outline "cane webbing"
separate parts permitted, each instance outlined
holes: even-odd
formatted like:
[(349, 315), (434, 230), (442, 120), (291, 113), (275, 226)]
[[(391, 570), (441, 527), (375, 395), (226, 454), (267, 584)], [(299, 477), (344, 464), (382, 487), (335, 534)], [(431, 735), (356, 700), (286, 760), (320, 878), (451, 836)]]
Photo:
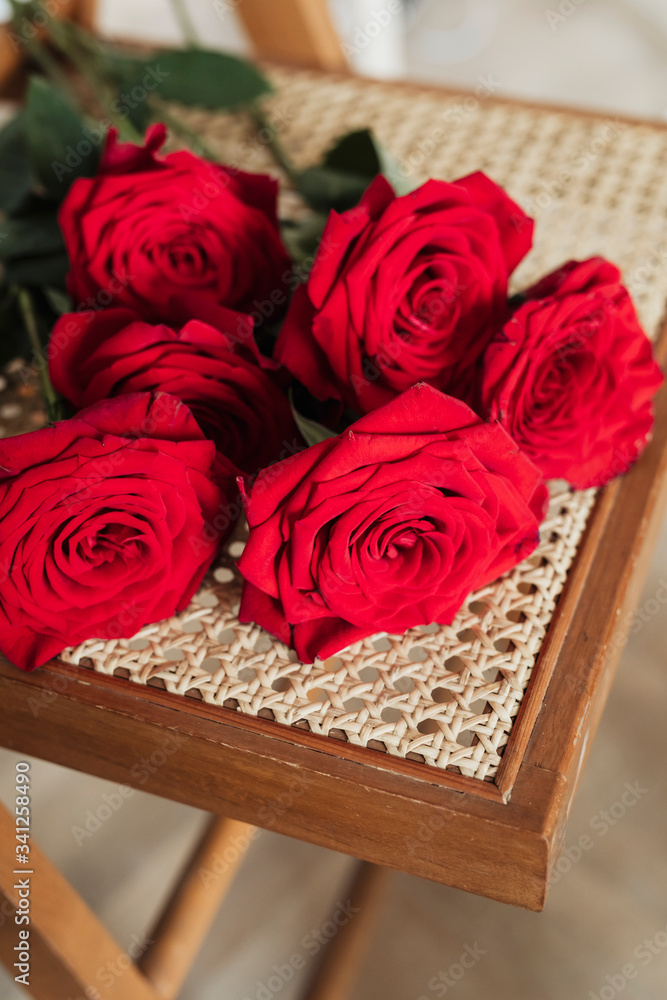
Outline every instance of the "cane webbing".
[[(244, 543), (237, 537), (188, 609), (178, 617), (143, 628), (133, 640), (90, 641), (64, 653), (62, 659), (137, 682), (162, 685), (176, 696), (185, 695), (323, 735), (486, 780), (493, 779), (594, 500), (593, 490), (575, 494), (561, 484), (552, 484), (552, 505), (537, 553), (497, 582), (472, 595), (451, 627), (428, 626), (402, 635), (379, 635), (358, 643), (323, 663), (302, 666), (286, 647), (254, 625), (241, 625), (236, 618), (241, 587), (232, 563)], [(476, 96), (447, 95), (433, 90), (281, 69), (271, 71), (277, 90), (270, 115), (274, 130), (299, 166), (314, 162), (335, 137), (351, 129), (371, 126), (403, 167), (417, 179), (431, 176), (452, 179), (481, 168), (504, 187), (537, 220), (535, 248), (514, 276), (514, 288), (523, 286), (570, 258), (603, 255), (621, 266), (649, 334), (656, 334), (667, 294), (664, 233), (667, 222), (667, 128), (498, 102), (488, 95), (490, 83), (481, 82)], [(261, 134), (258, 138), (246, 117), (178, 110), (222, 158), (253, 171), (276, 171)], [(287, 190), (280, 201), (283, 214), (304, 211), (295, 195)]]

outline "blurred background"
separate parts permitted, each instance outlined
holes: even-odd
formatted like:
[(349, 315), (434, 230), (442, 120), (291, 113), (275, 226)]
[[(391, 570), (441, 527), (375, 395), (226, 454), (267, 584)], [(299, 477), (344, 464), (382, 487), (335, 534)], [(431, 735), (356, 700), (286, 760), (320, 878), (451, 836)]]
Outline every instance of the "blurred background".
[[(353, 1000), (426, 1000), (447, 995), (466, 1000), (492, 996), (497, 1000), (613, 1000), (623, 965), (635, 961), (640, 973), (622, 987), (624, 1000), (663, 1000), (667, 995), (667, 947), (654, 945), (646, 961), (636, 961), (642, 942), (667, 939), (666, 775), (664, 729), (667, 607), (661, 604), (658, 611), (637, 618), (577, 795), (566, 836), (566, 848), (544, 914), (528, 913), (397, 873), (390, 880), (383, 914)], [(667, 4), (662, 0), (406, 0), (385, 18), (389, 0), (330, 0), (331, 12), (353, 67), (361, 73), (473, 89), (481, 78), (493, 78), (497, 94), (667, 120)], [(198, 836), (205, 817), (197, 811), (135, 791), (90, 837), (77, 832), (116, 786), (34, 760), (32, 778), (35, 838), (127, 949), (138, 946), (170, 888), (172, 878)], [(263, 831), (257, 836), (181, 996), (186, 1000), (266, 1000), (267, 996), (296, 1000), (303, 985), (301, 972), (275, 990), (275, 972), (329, 916), (334, 899), (344, 900), (351, 862), (348, 858)], [(99, 0), (97, 28), (108, 37), (174, 44), (180, 32), (168, 0)], [(251, 51), (235, 9), (242, 0), (189, 0), (193, 20), (209, 46), (240, 53)], [(652, 608), (667, 579), (667, 529), (663, 531), (639, 608)], [(0, 796), (11, 800), (16, 755), (0, 750)], [(478, 957), (462, 979), (447, 977), (466, 949)], [(0, 969), (0, 999), (13, 1000), (23, 995)], [(583, 836), (592, 847), (577, 850)]]
[[(667, 4), (662, 0), (394, 0), (329, 0), (332, 16), (354, 69), (367, 75), (410, 79), (474, 88), (481, 75), (494, 74), (502, 92), (531, 99), (581, 105), (658, 118), (667, 117)], [(110, 37), (173, 44), (182, 37), (169, 0), (97, 0), (96, 25), (100, 32)], [(209, 46), (243, 54), (251, 50), (236, 10), (242, 0), (189, 0), (188, 7), (196, 26)], [(6, 1), (0, 0), (0, 22), (8, 16)]]

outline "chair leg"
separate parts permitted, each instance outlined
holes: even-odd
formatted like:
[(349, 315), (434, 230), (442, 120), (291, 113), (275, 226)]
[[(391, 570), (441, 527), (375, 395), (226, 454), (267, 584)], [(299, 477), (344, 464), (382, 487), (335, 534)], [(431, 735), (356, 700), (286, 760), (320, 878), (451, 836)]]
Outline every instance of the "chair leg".
[[(28, 43), (34, 36), (42, 40), (47, 32), (42, 28), (37, 26), (26, 17), (26, 34), (21, 34), (21, 28), (17, 31), (9, 24), (0, 24), (0, 95), (18, 73), (23, 63), (29, 54)], [(53, 16), (59, 19), (69, 19), (90, 31), (94, 31), (96, 16), (97, 0), (63, 0), (56, 4)]]
[[(35, 844), (30, 840), (29, 866), (17, 862), (16, 818), (0, 802), (0, 959), (14, 979), (23, 972), (21, 965), (29, 965), (27, 991), (37, 1000), (65, 1000), (82, 997), (92, 1000), (157, 1000), (152, 987), (84, 902)], [(16, 923), (15, 916), (26, 914), (29, 900), (29, 923)], [(20, 963), (19, 944), (29, 955), (28, 963)], [(20, 930), (29, 930), (28, 946), (19, 935)]]
[(74, 9), (72, 15), (72, 20), (79, 25), (89, 31), (94, 31), (97, 23), (98, 4), (98, 0), (74, 0)]
[(260, 58), (330, 70), (339, 70), (347, 68), (347, 61), (328, 9), (327, 0), (244, 0), (235, 8), (251, 40), (256, 53)]
[[(22, 973), (20, 947), (29, 952), (28, 992), (37, 1000), (72, 1000), (79, 997), (91, 1000), (174, 1000), (222, 902), (224, 896), (257, 831), (251, 826), (228, 818), (212, 817), (201, 840), (185, 867), (150, 937), (151, 944), (135, 965), (76, 892), (31, 840), (29, 866), (18, 863), (15, 817), (0, 802), (0, 960), (14, 978)], [(344, 906), (345, 919), (328, 943), (304, 999), (309, 1000), (347, 1000), (376, 921), (388, 870), (366, 862), (359, 863)], [(22, 897), (30, 900), (29, 925), (15, 922), (25, 904)], [(19, 936), (20, 929), (29, 929), (28, 947)]]
[(162, 1000), (174, 1000), (221, 904), (223, 898), (256, 832), (255, 828), (244, 823), (222, 817), (213, 817), (199, 844), (183, 872), (154, 930), (149, 936), (153, 942), (140, 959), (139, 966)]
[[(14, 978), (22, 971), (13, 964), (19, 960), (19, 944), (29, 953), (28, 992), (37, 1000), (72, 1000), (85, 997), (89, 1000), (174, 1000), (220, 906), (222, 900), (256, 832), (254, 827), (231, 819), (212, 817), (202, 839), (190, 858), (150, 938), (151, 943), (137, 964), (122, 950), (103, 925), (36, 845), (30, 840), (29, 866), (17, 862), (16, 820), (0, 802), (0, 960)], [(29, 925), (14, 921), (23, 905), (20, 897), (29, 892)], [(21, 929), (29, 929), (28, 948), (18, 934)]]
[(324, 952), (320, 963), (303, 996), (303, 1000), (347, 1000), (368, 947), (372, 932), (377, 920), (389, 870), (367, 862), (360, 862), (351, 885), (346, 908), (349, 918), (331, 939)]

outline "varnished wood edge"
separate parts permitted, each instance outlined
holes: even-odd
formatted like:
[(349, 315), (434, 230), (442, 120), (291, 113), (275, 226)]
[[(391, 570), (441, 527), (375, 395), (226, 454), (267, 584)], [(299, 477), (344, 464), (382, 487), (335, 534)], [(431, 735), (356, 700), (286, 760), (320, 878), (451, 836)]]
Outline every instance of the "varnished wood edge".
[(534, 725), (541, 710), (544, 696), (558, 663), (564, 639), (576, 614), (576, 609), (593, 561), (600, 545), (620, 484), (616, 481), (597, 499), (563, 591), (557, 601), (556, 607), (539, 653), (502, 757), (495, 781), (504, 801), (508, 799), (520, 768)]
[(437, 787), (446, 787), (459, 794), (468, 793), (500, 802), (500, 795), (494, 783), (467, 777), (415, 761), (405, 760), (372, 748), (358, 746), (271, 720), (249, 715), (195, 698), (173, 693), (151, 685), (140, 685), (135, 682), (55, 660), (29, 674), (19, 670), (0, 655), (0, 678), (29, 685), (37, 691), (36, 698), (67, 692), (69, 696), (83, 703), (104, 705), (115, 711), (137, 718), (144, 718), (151, 708), (165, 707), (178, 713), (178, 725), (189, 723), (195, 727), (198, 719), (222, 723), (228, 731), (248, 734), (250, 740), (267, 739), (289, 746), (297, 745), (317, 752), (323, 758), (343, 759), (391, 774), (400, 774)]
[[(56, 690), (62, 678), (80, 678), (85, 688), (99, 688), (101, 692), (125, 693), (126, 698), (114, 708), (132, 714), (142, 702), (172, 707), (195, 718), (220, 718), (228, 725), (239, 730), (305, 747), (335, 758), (345, 758), (376, 769), (402, 774), (427, 783), (491, 800), (507, 802), (518, 773), (536, 721), (543, 708), (543, 698), (553, 675), (559, 666), (559, 657), (566, 637), (572, 630), (585, 625), (577, 621), (577, 605), (604, 534), (604, 529), (614, 507), (625, 502), (625, 496), (635, 493), (635, 481), (643, 466), (644, 458), (627, 476), (610, 484), (598, 500), (556, 610), (504, 753), (500, 771), (495, 782), (485, 781), (419, 762), (407, 760), (370, 748), (358, 746), (270, 720), (259, 718), (151, 686), (140, 686), (135, 682), (55, 661), (35, 672), (32, 677), (43, 678), (43, 688)], [(667, 325), (659, 339), (656, 353), (662, 359), (667, 353)], [(9, 674), (19, 679), (23, 673), (6, 663)]]
[(535, 909), (543, 907), (550, 842), (559, 819), (563, 777), (539, 768), (524, 766), (508, 806), (445, 788), (226, 725), (219, 712), (209, 719), (182, 712), (173, 698), (163, 705), (152, 704), (123, 691), (113, 682), (106, 688), (86, 683), (79, 674), (59, 678), (59, 692), (54, 692), (44, 683), (55, 678), (24, 674), (17, 679), (14, 669), (0, 662), (0, 742), (8, 748), (199, 808), (208, 810), (322, 846), (509, 903)]

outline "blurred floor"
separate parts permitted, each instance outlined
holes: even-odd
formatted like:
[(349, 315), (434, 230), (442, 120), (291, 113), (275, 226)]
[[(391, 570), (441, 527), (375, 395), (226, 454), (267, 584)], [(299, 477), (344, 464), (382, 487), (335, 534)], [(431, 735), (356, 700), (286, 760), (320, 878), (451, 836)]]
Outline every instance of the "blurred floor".
[[(662, 534), (641, 603), (645, 618), (631, 637), (580, 786), (566, 836), (568, 851), (543, 915), (530, 914), (406, 876), (392, 877), (383, 918), (352, 1000), (426, 1000), (449, 995), (465, 1000), (489, 997), (500, 1000), (609, 1000), (620, 992), (625, 1000), (663, 1000), (667, 995), (667, 900), (665, 736), (667, 604), (651, 613), (667, 584), (667, 526)], [(406, 73), (415, 78), (472, 87), (480, 76), (493, 74), (503, 93), (662, 117), (667, 107), (667, 6), (660, 0), (468, 0), (414, 0), (407, 11)], [(179, 859), (186, 855), (204, 819), (199, 812), (137, 792), (95, 834), (77, 843), (76, 829), (115, 786), (36, 761), (33, 766), (34, 835), (125, 947), (144, 933), (167, 891)], [(257, 837), (182, 994), (183, 1000), (297, 1000), (301, 979), (275, 979), (294, 953), (312, 958), (310, 931), (321, 926), (334, 899), (344, 901), (350, 859), (262, 831)], [(176, 34), (161, 0), (102, 0), (102, 18), (110, 33), (169, 40)], [(226, 1), (193, 4), (210, 43), (243, 49), (244, 41)], [(10, 802), (16, 754), (0, 751), (0, 796)], [(0, 969), (0, 1000), (23, 997)], [(353, 39), (354, 19), (338, 0), (338, 18)], [(458, 981), (463, 950), (476, 957), (474, 966)], [(622, 805), (627, 782), (635, 789), (633, 805)], [(622, 968), (631, 963), (637, 974), (626, 981)]]
[(667, 115), (667, 4), (662, 0), (446, 0), (410, 0), (408, 7), (407, 73), (413, 79), (474, 88), (481, 78), (492, 75), (501, 94), (660, 118)]

